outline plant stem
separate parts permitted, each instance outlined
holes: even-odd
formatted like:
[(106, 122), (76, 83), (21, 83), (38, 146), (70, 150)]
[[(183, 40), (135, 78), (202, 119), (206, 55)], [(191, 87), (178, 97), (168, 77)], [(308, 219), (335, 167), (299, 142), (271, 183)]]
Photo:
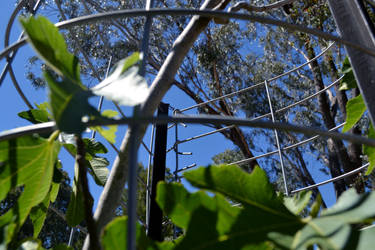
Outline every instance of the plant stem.
[(89, 233), (89, 237), (92, 244), (90, 248), (94, 250), (101, 249), (100, 241), (99, 240), (97, 227), (93, 217), (92, 209), (93, 205), (93, 198), (90, 193), (88, 184), (86, 163), (85, 156), (85, 146), (81, 136), (76, 136), (76, 140), (77, 150), (76, 160), (78, 165), (79, 172), (78, 181), (78, 186), (79, 184), (83, 193), (83, 198), (85, 215), (85, 219), (87, 224), (87, 228)]

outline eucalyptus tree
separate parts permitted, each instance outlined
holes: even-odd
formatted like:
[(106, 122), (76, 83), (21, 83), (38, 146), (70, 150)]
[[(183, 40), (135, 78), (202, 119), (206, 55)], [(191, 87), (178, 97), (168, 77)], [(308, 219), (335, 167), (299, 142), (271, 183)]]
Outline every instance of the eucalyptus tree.
[[(283, 28), (236, 21), (222, 22), (210, 23), (193, 47), (187, 54), (174, 81), (174, 85), (183, 91), (197, 103), (203, 102), (265, 81), (313, 58), (328, 45), (326, 41), (297, 32), (289, 31)], [(100, 79), (104, 76), (109, 57), (115, 62), (134, 51), (139, 50), (144, 17), (105, 21), (107, 22), (72, 28), (65, 33), (70, 48), (86, 63), (81, 67), (89, 85)], [(352, 144), (346, 145), (339, 141), (318, 139), (308, 145), (283, 152), (285, 167), (290, 175), (288, 185), (292, 188), (315, 184), (310, 171), (317, 168), (335, 177), (361, 166), (361, 147)], [(322, 89), (328, 84), (336, 80), (344, 52), (338, 44), (334, 49), (330, 49), (322, 59), (312, 62), (308, 67), (270, 83), (273, 107), (277, 110)], [(337, 83), (333, 90), (318, 96), (317, 100), (311, 100), (301, 104), (297, 107), (276, 114), (276, 120), (330, 129), (344, 121), (346, 113), (347, 93), (339, 90)], [(295, 2), (278, 8), (266, 8), (275, 1), (258, 1), (256, 6), (267, 6), (262, 9), (244, 2), (231, 3), (232, 11), (257, 12), (261, 15), (315, 28), (331, 33), (336, 30), (326, 2), (311, 0)], [(179, 33), (183, 31), (190, 18), (182, 17), (156, 16), (151, 29), (149, 63), (146, 71), (151, 77), (156, 75)], [(252, 118), (269, 113), (268, 100), (264, 87), (258, 87), (244, 93), (207, 104), (198, 108), (199, 113), (241, 116)], [(89, 0), (64, 1), (47, 1), (49, 7), (47, 11), (56, 13), (61, 21), (83, 15), (121, 9), (144, 8), (144, 1), (105, 1), (97, 2)], [(273, 132), (256, 129), (246, 130), (236, 127), (219, 131), (239, 149), (243, 158), (252, 158), (256, 154), (276, 150), (276, 144)], [(257, 164), (267, 170), (275, 182), (281, 175), (278, 158), (276, 154), (270, 158), (248, 162), (242, 166), (249, 171)], [(164, 1), (157, 1), (155, 7), (166, 8), (199, 8), (201, 1)], [(286, 146), (307, 138), (303, 136), (289, 133), (279, 133), (281, 144)], [(335, 182), (335, 189), (338, 196), (353, 183), (361, 183), (351, 179)], [(30, 71), (29, 78), (37, 84), (41, 80)], [(359, 128), (353, 128), (352, 133), (360, 133)], [(304, 160), (312, 154), (315, 160)], [(353, 94), (349, 94), (349, 98), (356, 94), (354, 89)], [(214, 129), (222, 129), (221, 125)]]
[[(361, 249), (373, 239), (371, 229), (362, 233), (354, 230), (358, 223), (371, 222), (374, 215), (373, 209), (368, 209), (374, 198), (372, 194), (358, 195), (351, 190), (344, 194), (338, 205), (324, 213), (322, 217), (315, 219), (319, 211), (320, 202), (311, 208), (310, 217), (302, 219), (299, 215), (310, 200), (302, 195), (295, 201), (273, 191), (264, 171), (254, 166), (254, 162), (247, 167), (251, 175), (233, 166), (214, 166), (203, 168), (184, 174), (185, 178), (194, 186), (215, 192), (215, 197), (210, 197), (204, 192), (189, 194), (182, 185), (165, 183), (159, 186), (158, 203), (175, 224), (186, 230), (186, 234), (176, 242), (155, 243), (146, 239), (139, 227), (140, 244), (149, 245), (154, 249), (190, 248), (194, 246), (220, 248), (265, 247), (305, 248), (317, 243), (327, 248), (339, 245), (348, 248), (359, 245)], [(6, 231), (6, 245), (23, 223), (33, 207), (42, 210), (41, 206), (54, 200), (57, 186), (52, 177), (60, 146), (65, 146), (76, 158), (78, 174), (74, 180), (73, 194), (69, 205), (83, 203), (85, 217), (89, 233), (84, 249), (100, 248), (101, 242), (108, 248), (114, 247), (113, 237), (123, 231), (124, 217), (110, 223), (121, 196), (128, 172), (128, 152), (135, 147), (129, 144), (132, 137), (137, 141), (143, 137), (147, 125), (140, 125), (138, 135), (132, 126), (128, 129), (108, 179), (105, 174), (96, 172), (95, 164), (101, 159), (95, 155), (104, 150), (100, 147), (92, 147), (93, 142), (82, 140), (81, 135), (87, 125), (81, 118), (86, 114), (107, 122), (88, 102), (88, 96), (103, 94), (96, 88), (88, 90), (81, 85), (80, 70), (75, 57), (67, 51), (64, 40), (53, 25), (43, 18), (21, 19), (30, 42), (57, 75), (45, 70), (45, 76), (51, 91), (50, 98), (51, 107), (57, 127), (63, 132), (76, 134), (76, 145), (63, 144), (57, 138), (60, 131), (54, 131), (47, 141), (38, 136), (18, 138), (1, 143), (2, 151), (1, 162), (7, 171), (3, 172), (7, 189), (1, 193), (3, 198), (14, 187), (25, 184), (25, 190), (13, 208), (2, 217), (2, 230)], [(159, 103), (172, 84), (176, 84), (199, 103), (250, 86), (259, 81), (267, 86), (271, 77), (293, 67), (300, 60), (314, 58), (316, 47), (325, 44), (318, 39), (309, 39), (303, 34), (277, 34), (277, 29), (254, 25), (249, 27), (242, 23), (229, 22), (223, 19), (214, 19), (215, 24), (210, 23), (211, 18), (194, 16), (187, 25), (183, 18), (177, 19), (166, 33), (153, 33), (175, 41), (164, 46), (156, 36), (152, 37), (151, 55), (149, 59), (148, 74), (157, 73), (149, 90), (142, 79), (143, 88), (149, 91), (138, 111), (140, 116), (151, 116)], [(96, 69), (101, 67), (99, 54), (91, 54), (90, 48), (95, 45), (108, 52), (115, 39), (100, 32), (106, 24), (85, 28), (73, 28), (65, 35), (71, 40), (71, 49), (78, 51), (87, 66), (82, 69), (86, 76), (101, 79), (104, 72)], [(277, 110), (292, 101), (297, 96), (305, 96), (305, 91), (298, 88), (290, 89), (288, 85), (322, 90), (328, 74), (317, 62), (311, 62), (309, 70), (272, 83), (271, 101)], [(264, 114), (270, 98), (264, 89), (246, 93), (246, 97), (236, 96), (207, 105), (198, 110), (202, 113), (229, 115), (245, 115), (251, 118)], [(296, 121), (333, 128), (338, 111), (334, 109), (334, 99), (321, 94), (315, 102), (317, 114), (311, 112), (310, 106), (300, 107), (285, 115), (277, 114), (276, 119), (283, 121)], [(253, 130), (245, 131), (234, 126), (221, 131), (236, 144), (244, 157), (251, 157), (254, 151), (262, 151), (266, 142), (271, 148), (275, 143), (271, 133)], [(82, 13), (100, 9), (106, 11), (123, 6), (123, 2), (104, 6), (88, 1), (79, 5), (75, 1), (72, 9), (56, 0), (56, 8), (62, 19), (70, 18)], [(232, 11), (247, 10), (254, 11), (267, 10), (266, 14), (280, 18), (292, 18), (291, 22), (299, 23), (303, 18), (293, 12), (301, 10), (285, 1), (289, 6), (276, 10), (272, 8), (280, 4), (270, 5), (259, 8), (242, 3), (233, 6)], [(352, 162), (343, 160), (350, 157), (346, 145), (337, 139), (328, 142), (328, 162), (332, 162), (331, 155), (337, 157), (345, 172)], [(92, 198), (88, 190), (85, 165), (100, 184), (106, 183), (94, 216), (92, 216)], [(299, 170), (300, 178), (305, 178), (309, 172), (302, 156), (308, 153), (294, 150), (292, 157), (284, 154), (288, 168)], [(133, 19), (113, 24), (117, 28), (123, 28), (123, 34), (137, 42), (139, 38), (138, 28), (142, 27), (142, 20)], [(123, 74), (140, 58), (136, 53), (118, 65), (108, 81)], [(246, 46), (245, 41), (251, 38), (260, 45), (268, 41), (278, 41), (280, 45), (267, 47), (261, 52)], [(224, 10), (230, 1), (205, 0), (201, 8)], [(279, 136), (282, 143), (299, 141), (304, 137), (285, 132)], [(46, 156), (41, 168), (35, 161), (30, 164), (24, 164), (37, 153)], [(14, 183), (9, 176), (25, 165), (29, 168), (19, 171), (21, 178)], [(208, 223), (209, 235), (202, 234), (200, 228), (203, 217)], [(155, 19), (156, 25), (172, 20), (167, 17)], [(92, 29), (97, 37), (92, 41), (86, 36)], [(34, 178), (26, 178), (34, 168), (39, 171)], [(44, 188), (42, 193), (33, 186), (37, 181)], [(261, 162), (274, 168), (273, 160)], [(72, 205), (76, 213), (81, 213), (79, 205)], [(339, 56), (333, 54), (326, 62), (331, 62)], [(77, 110), (68, 109), (72, 104), (79, 104)], [(314, 154), (323, 155), (318, 149), (310, 149)], [(297, 116), (303, 110), (311, 116)], [(190, 48), (199, 37), (198, 43), (191, 52)], [(328, 18), (320, 20), (324, 24), (330, 22)], [(287, 44), (282, 36), (291, 37)], [(342, 92), (336, 92), (336, 98), (340, 99)], [(113, 92), (105, 97), (113, 100)], [(235, 205), (223, 197), (240, 203)], [(333, 65), (328, 65), (330, 71), (335, 71)], [(46, 114), (42, 123), (50, 120)], [(26, 206), (18, 210), (18, 203)], [(287, 62), (287, 51), (292, 60)], [(177, 80), (175, 76), (182, 63)], [(35, 220), (33, 229), (40, 224)], [(56, 41), (45, 34), (52, 34)], [(38, 199), (27, 199), (32, 195)], [(39, 113), (34, 110), (25, 113)], [(170, 2), (162, 2), (167, 7)], [(345, 114), (343, 107), (339, 112)], [(222, 42), (219, 37), (227, 38)], [(134, 7), (139, 2), (132, 2)], [(85, 42), (82, 46), (79, 39)], [(16, 146), (19, 141), (22, 147)]]

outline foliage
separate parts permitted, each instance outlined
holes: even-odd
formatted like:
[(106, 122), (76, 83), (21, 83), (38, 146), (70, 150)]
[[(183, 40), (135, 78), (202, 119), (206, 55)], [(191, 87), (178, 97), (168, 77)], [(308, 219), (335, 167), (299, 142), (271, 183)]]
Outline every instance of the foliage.
[[(157, 200), (160, 207), (175, 225), (183, 229), (183, 235), (174, 241), (154, 242), (146, 237), (141, 226), (137, 225), (137, 240), (139, 249), (306, 249), (315, 245), (323, 249), (366, 249), (375, 243), (373, 227), (357, 229), (373, 222), (375, 212), (372, 208), (375, 201), (374, 192), (358, 194), (351, 189), (342, 194), (336, 205), (319, 213), (321, 202), (320, 195), (311, 208), (307, 207), (312, 193), (305, 193), (288, 199), (275, 192), (265, 172), (256, 166), (250, 175), (236, 166), (221, 165), (202, 168), (183, 174), (186, 180), (200, 190), (190, 194), (183, 185), (175, 183), (161, 183), (158, 187)], [(41, 249), (41, 242), (35, 239), (41, 231), (46, 217), (49, 204), (56, 200), (59, 182), (55, 180), (59, 174), (58, 152), (62, 145), (74, 156), (78, 151), (77, 144), (58, 140), (58, 134), (62, 137), (79, 136), (84, 132), (88, 120), (107, 121), (113, 118), (115, 114), (100, 114), (87, 100), (94, 95), (100, 95), (124, 105), (135, 106), (146, 100), (149, 92), (146, 82), (138, 73), (138, 62), (141, 56), (136, 53), (119, 62), (110, 76), (93, 88), (88, 89), (83, 85), (80, 74), (81, 66), (75, 56), (69, 52), (63, 37), (51, 22), (42, 17), (21, 19), (29, 42), (48, 66), (44, 73), (50, 92), (48, 105), (59, 130), (45, 138), (37, 135), (20, 137), (0, 142), (0, 200), (4, 199), (15, 189), (20, 195), (0, 218), (1, 247), (18, 245), (21, 249)], [(291, 67), (301, 59), (301, 55), (294, 57), (303, 48), (302, 55), (310, 59), (315, 55), (313, 45), (320, 45), (322, 41), (310, 41), (302, 34), (278, 35), (276, 29), (262, 30), (264, 42), (285, 40), (290, 44), (282, 43), (273, 51), (266, 46), (263, 60), (250, 71), (257, 58), (253, 53), (248, 54), (245, 61), (239, 53), (242, 34), (250, 38), (249, 30), (243, 31), (238, 23), (230, 23), (225, 26), (208, 28), (206, 35), (195, 48), (198, 64), (186, 63), (179, 79), (193, 79), (189, 83), (183, 82), (182, 87), (189, 92), (192, 84), (198, 86), (201, 80), (213, 82), (204, 87), (198, 87), (196, 101), (200, 101), (205, 89), (209, 94), (204, 98), (213, 98), (242, 88), (244, 83), (262, 81)], [(230, 115), (245, 112), (247, 116), (265, 114), (266, 100), (264, 92), (258, 92), (239, 98), (234, 98), (200, 109), (201, 112)], [(108, 160), (97, 155), (107, 151), (103, 145), (92, 140), (83, 140), (87, 152), (83, 161), (98, 184), (103, 185), (106, 181)], [(307, 23), (324, 30), (322, 24), (333, 23), (327, 14), (327, 5), (318, 9), (303, 1), (291, 11), (290, 19), (294, 24)], [(78, 225), (83, 220), (85, 211), (84, 199), (89, 199), (90, 194), (84, 192), (77, 162), (72, 193), (67, 211), (67, 221), (70, 226)], [(107, 225), (102, 238), (103, 246), (108, 249), (126, 248), (126, 217), (119, 217)], [(350, 129), (355, 125), (365, 111), (360, 98), (347, 102), (346, 110), (348, 122), (345, 129)], [(246, 157), (252, 156), (250, 149), (258, 149), (253, 143), (242, 140), (246, 137), (242, 131), (236, 130), (224, 135), (233, 140)], [(330, 128), (335, 125), (334, 100), (327, 104), (327, 100), (320, 96), (319, 105), (325, 126)], [(328, 72), (315, 65), (310, 72), (303, 72), (303, 76), (310, 78), (306, 83), (315, 84), (316, 89), (321, 89)], [(46, 109), (41, 108), (19, 113), (19, 116), (36, 124), (52, 119)], [(302, 96), (302, 88), (293, 94), (282, 86), (275, 85), (272, 93), (276, 100), (292, 100), (288, 95)], [(33, 228), (32, 238), (17, 242), (16, 235), (29, 217)], [(293, 63), (281, 64), (273, 61), (294, 48)], [(113, 144), (115, 129), (94, 128)], [(319, 115), (312, 114), (308, 119), (302, 119), (304, 123), (323, 125)], [(303, 139), (287, 133), (281, 137), (283, 142)], [(280, 80), (285, 84), (307, 84), (295, 76), (293, 80)], [(300, 117), (279, 116), (280, 121), (299, 121)], [(159, 44), (159, 57), (163, 58), (168, 45)], [(195, 78), (188, 74), (195, 66), (202, 75)], [(345, 89), (353, 87), (352, 80), (349, 76), (345, 79)], [(221, 161), (237, 157), (230, 152), (217, 160)], [(187, 21), (181, 18), (173, 25), (177, 29)], [(270, 72), (257, 71), (270, 62)], [(139, 28), (140, 22), (129, 22), (135, 30)], [(224, 63), (228, 58), (235, 63), (229, 67)], [(164, 27), (171, 20), (167, 19), (158, 25)], [(289, 159), (290, 167), (296, 164), (295, 159)], [(222, 36), (227, 38), (219, 46), (219, 41)], [(229, 82), (228, 86), (221, 86), (219, 82)], [(369, 155), (370, 162), (373, 169), (373, 157)], [(301, 10), (309, 13), (299, 16)], [(282, 108), (277, 101), (274, 107)], [(263, 138), (269, 134), (265, 133), (259, 136)], [(347, 67), (343, 72), (351, 73)], [(56, 249), (67, 249), (61, 245)], [(260, 134), (253, 131), (248, 135)], [(299, 161), (301, 168), (305, 162)], [(373, 154), (369, 148), (366, 153)], [(188, 59), (195, 57), (191, 53)], [(248, 61), (244, 65), (238, 62)]]
[[(37, 136), (26, 136), (15, 139), (0, 142), (1, 185), (0, 200), (4, 199), (11, 190), (21, 187), (21, 192), (18, 198), (0, 218), (0, 226), (4, 236), (3, 244), (14, 243), (15, 236), (29, 216), (33, 229), (33, 237), (38, 237), (46, 217), (49, 204), (55, 201), (59, 187), (59, 181), (54, 182), (55, 176), (59, 174), (57, 156), (62, 144), (73, 156), (77, 152), (76, 145), (72, 142), (70, 133), (81, 134), (86, 128), (82, 120), (84, 116), (89, 116), (105, 119), (89, 104), (88, 97), (94, 94), (82, 85), (80, 78), (78, 59), (68, 52), (64, 39), (53, 24), (43, 17), (32, 18), (22, 18), (21, 22), (28, 36), (29, 42), (45, 61), (49, 67), (55, 71), (57, 75), (48, 70), (44, 74), (50, 89), (50, 101), (48, 105), (39, 105), (39, 109), (35, 109), (19, 113), (20, 117), (28, 120), (33, 123), (45, 122), (53, 118), (56, 122), (60, 130), (53, 133), (47, 139)], [(84, 143), (87, 151), (85, 162), (98, 185), (105, 185), (108, 173), (108, 161), (104, 158), (96, 155), (108, 151), (101, 143), (92, 140), (85, 139)], [(83, 219), (83, 195), (78, 174), (78, 165), (76, 171), (72, 193), (67, 211), (67, 223), (72, 226), (78, 225)], [(133, 74), (128, 77), (128, 68), (136, 69), (135, 63), (139, 61), (140, 56), (136, 53), (131, 57), (120, 62), (121, 72), (117, 71), (109, 78), (117, 84), (124, 84), (123, 76), (127, 75), (125, 82), (130, 88), (144, 82), (143, 78)], [(113, 142), (116, 129), (102, 130), (98, 127), (97, 129)], [(111, 97), (113, 93), (113, 89), (102, 94), (101, 90), (110, 87), (114, 83), (110, 82), (98, 88), (98, 93)], [(137, 105), (139, 100), (131, 100), (126, 103), (130, 105)], [(133, 97), (126, 92), (120, 98), (128, 99)], [(31, 246), (36, 244), (29, 242), (24, 242), (21, 247)], [(105, 115), (113, 117), (113, 112), (106, 111)], [(52, 112), (52, 118), (49, 113), (49, 106)], [(60, 132), (65, 132), (59, 136)], [(61, 138), (61, 142), (56, 139)]]
[(346, 132), (352, 128), (360, 119), (365, 112), (366, 111), (366, 107), (363, 99), (361, 95), (357, 95), (359, 96), (353, 98), (348, 101), (347, 106), (347, 116), (346, 123), (343, 128), (343, 132)]
[[(275, 193), (264, 171), (257, 167), (250, 175), (235, 166), (220, 165), (204, 167), (185, 173), (185, 177), (192, 185), (204, 189), (190, 194), (183, 185), (175, 183), (159, 183), (157, 201), (165, 214), (169, 216), (173, 223), (184, 230), (184, 235), (174, 241), (159, 243), (153, 242), (145, 237), (141, 227), (137, 226), (137, 240), (139, 249), (307, 249), (317, 243), (321, 249), (365, 249), (373, 243), (375, 230), (371, 228), (360, 231), (354, 226), (360, 223), (372, 223), (375, 213), (372, 208), (375, 198), (374, 193), (358, 194), (352, 189), (343, 194), (336, 205), (329, 209), (322, 211), (319, 217), (314, 216), (300, 217), (296, 214), (307, 207), (306, 197), (311, 198), (309, 193), (294, 197), (294, 202), (282, 200), (285, 198)], [(115, 220), (107, 226), (103, 238), (103, 243), (106, 249), (112, 249), (116, 245), (121, 248), (126, 246), (126, 218), (122, 217)], [(204, 190), (212, 192), (215, 196), (210, 196)]]

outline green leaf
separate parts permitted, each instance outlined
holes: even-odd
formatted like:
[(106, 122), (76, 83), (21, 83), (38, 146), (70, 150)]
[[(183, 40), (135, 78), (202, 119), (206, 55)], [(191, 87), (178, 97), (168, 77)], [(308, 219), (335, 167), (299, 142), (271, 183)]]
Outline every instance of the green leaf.
[[(100, 142), (92, 138), (84, 138), (83, 141), (85, 146), (86, 154), (85, 156), (87, 160), (91, 160), (93, 158), (98, 156), (95, 154), (106, 154), (108, 151), (106, 147)], [(70, 154), (75, 155), (76, 155), (76, 150), (75, 141), (74, 143), (64, 144), (64, 147), (68, 150)]]
[(32, 110), (25, 111), (18, 113), (18, 116), (29, 121), (34, 124), (46, 122), (50, 121), (49, 120), (49, 115), (47, 111), (43, 110), (36, 109), (32, 109)]
[(341, 81), (339, 90), (342, 91), (349, 90), (357, 87), (357, 83), (351, 66), (348, 57), (346, 57), (343, 63), (343, 65), (341, 71), (344, 75), (345, 74), (342, 80)]
[(342, 131), (345, 132), (349, 131), (360, 119), (366, 110), (366, 106), (361, 95), (358, 95), (358, 96), (351, 99), (347, 102), (346, 106), (347, 114), (346, 123), (344, 126)]
[[(363, 146), (364, 150), (364, 154), (367, 155), (369, 163), (369, 167), (368, 167), (366, 172), (365, 175), (370, 175), (373, 171), (375, 164), (375, 147), (367, 146), (369, 145), (365, 145)], [(368, 133), (368, 138), (375, 139), (375, 131), (372, 124), (370, 122), (370, 125)]]
[[(373, 248), (373, 247), (375, 244), (375, 227), (373, 226), (370, 228), (359, 231), (359, 237), (356, 238), (359, 238), (356, 248), (358, 250), (367, 250)], [(353, 247), (352, 249), (354, 249)]]
[(80, 67), (77, 58), (72, 54), (68, 52), (66, 43), (63, 37), (59, 32), (58, 28), (46, 18), (41, 16), (36, 17), (21, 18), (20, 21), (26, 33), (29, 44), (36, 50), (38, 54), (46, 63), (46, 64), (61, 76), (71, 79), (70, 81), (80, 82)]
[(4, 199), (9, 191), (14, 188), (19, 186), (23, 186), (23, 191), (14, 207), (5, 214), (0, 217), (0, 226), (10, 223), (15, 219), (17, 229), (24, 223), (32, 208), (44, 201), (51, 187), (54, 167), (60, 147), (59, 143), (54, 141), (58, 133), (54, 133), (48, 140), (43, 139), (37, 136), (26, 136), (15, 139), (0, 142), (0, 200)]
[[(178, 226), (186, 230), (186, 236), (176, 245), (175, 249), (273, 249), (267, 241), (274, 241), (274, 238), (270, 237), (271, 233), (277, 233), (292, 237), (304, 224), (284, 206), (281, 199), (277, 197), (262, 169), (255, 169), (251, 175), (247, 174), (237, 167), (221, 165), (223, 166), (202, 168), (186, 173), (185, 176), (193, 185), (206, 188), (215, 193), (213, 198), (201, 191), (192, 194), (188, 193), (181, 184), (170, 184), (162, 183), (158, 185), (157, 196), (157, 202), (165, 214)], [(222, 195), (227, 195), (230, 199), (242, 202), (242, 207), (232, 206)], [(274, 244), (281, 245), (276, 240)], [(273, 201), (267, 200), (273, 197)], [(261, 197), (265, 198), (265, 203)]]
[[(97, 131), (99, 133), (109, 142), (113, 144), (115, 144), (116, 140), (116, 134), (118, 126), (116, 125), (111, 125), (113, 126), (99, 127), (101, 126), (92, 127), (92, 129)], [(115, 118), (117, 115), (118, 117), (118, 112), (113, 110), (105, 110), (102, 112), (102, 116), (110, 118)]]
[(92, 172), (92, 174), (96, 183), (101, 186), (104, 186), (107, 180), (109, 173), (108, 167), (109, 163), (107, 159), (106, 158), (94, 157), (89, 162), (89, 166)]
[[(113, 220), (105, 227), (104, 232), (102, 238), (102, 243), (105, 250), (120, 249), (127, 249), (127, 217), (118, 217)], [(137, 249), (142, 250), (163, 249), (167, 249), (163, 247), (158, 246), (168, 246), (169, 244), (162, 243), (158, 243), (154, 242), (146, 237), (145, 233), (142, 227), (137, 223), (136, 228), (136, 235)]]
[[(86, 154), (85, 155), (86, 160), (86, 164), (90, 171), (89, 172), (94, 178), (95, 182), (102, 187), (105, 183), (109, 174), (108, 166), (109, 164), (108, 160), (105, 158), (97, 156), (96, 154), (103, 154), (108, 152), (107, 148), (103, 144), (93, 139), (84, 138), (83, 140), (85, 145)], [(76, 149), (75, 145), (71, 144), (64, 144), (64, 146), (72, 155), (76, 155)]]
[(122, 105), (129, 106), (134, 106), (143, 103), (147, 98), (149, 93), (149, 89), (146, 81), (143, 77), (138, 74), (138, 66), (133, 66), (141, 59), (140, 54), (137, 52), (117, 63), (113, 72), (110, 76), (94, 87), (90, 89), (94, 94), (99, 96), (103, 96), (108, 99), (116, 102)]
[(266, 173), (258, 167), (255, 168), (251, 174), (248, 174), (238, 167), (236, 166), (221, 165), (219, 166), (211, 166), (204, 168), (199, 168), (195, 170), (184, 173), (184, 177), (195, 187), (207, 189), (214, 192), (218, 192), (232, 199), (248, 205), (258, 207), (258, 208), (283, 217), (294, 219), (296, 217), (284, 206), (282, 197), (277, 196), (272, 186), (267, 177)]
[(45, 219), (47, 215), (48, 208), (50, 200), (50, 199), (49, 195), (47, 195), (44, 201), (37, 206), (32, 208), (31, 212), (30, 213), (30, 218), (32, 222), (33, 226), (33, 237), (37, 238), (43, 226)]
[[(354, 189), (350, 189), (342, 194), (336, 204), (332, 207), (322, 212), (320, 217), (312, 219), (307, 221), (307, 225), (296, 235), (292, 247), (298, 249), (304, 249), (309, 246), (314, 244), (318, 244), (326, 249), (345, 249), (349, 243), (352, 244), (354, 243), (347, 240), (353, 237), (358, 233), (351, 225), (358, 223), (372, 222), (372, 221), (375, 216), (374, 203), (375, 205), (375, 192), (358, 195)], [(351, 247), (350, 249), (358, 249), (355, 247)]]
[[(38, 205), (32, 208), (32, 209), (29, 216), (32, 222), (34, 228), (33, 233), (33, 237), (37, 238), (42, 228), (47, 215), (48, 210), (50, 203), (55, 201), (57, 197), (59, 191), (60, 183), (60, 179), (58, 183), (55, 182), (55, 177), (53, 177), (53, 181), (51, 185), (49, 193), (48, 193), (43, 201)], [(61, 164), (58, 160), (56, 165), (55, 163), (54, 172), (54, 176), (58, 170), (61, 168)]]
[(312, 194), (311, 190), (310, 192), (300, 192), (296, 194), (292, 197), (285, 197), (284, 200), (284, 205), (293, 213), (297, 215), (301, 213), (307, 206), (310, 200)]
[(210, 210), (214, 211), (218, 208), (215, 199), (222, 199), (219, 201), (222, 207), (227, 206), (224, 210), (229, 211), (232, 217), (236, 217), (239, 212), (239, 208), (231, 207), (228, 202), (223, 201), (223, 198), (212, 198), (208, 196), (205, 192), (201, 191), (191, 194), (184, 188), (182, 184), (172, 183), (174, 184), (169, 184), (162, 182), (158, 184), (157, 191), (157, 195), (156, 200), (163, 212), (169, 216), (174, 223), (174, 224), (183, 229), (187, 229), (191, 217), (194, 210), (202, 206)]
[(62, 77), (62, 81), (58, 81), (52, 74), (45, 72), (44, 74), (50, 90), (49, 99), (54, 119), (59, 129), (63, 132), (70, 134), (81, 134), (86, 128), (86, 127), (82, 120), (85, 117), (89, 118), (92, 117), (100, 117), (100, 113), (95, 108), (89, 104), (88, 99), (92, 94), (81, 85), (70, 80), (68, 78)]

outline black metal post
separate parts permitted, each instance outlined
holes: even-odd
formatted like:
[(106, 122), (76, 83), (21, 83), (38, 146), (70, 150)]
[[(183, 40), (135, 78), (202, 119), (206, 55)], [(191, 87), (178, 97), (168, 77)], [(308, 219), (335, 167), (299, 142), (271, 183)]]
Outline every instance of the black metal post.
[[(163, 241), (162, 228), (162, 212), (155, 200), (156, 196), (156, 191), (157, 183), (165, 179), (166, 160), (167, 132), (167, 128), (168, 124), (160, 124), (156, 126), (155, 143), (155, 148), (153, 161), (152, 176), (151, 183), (150, 202), (150, 206), (148, 226), (148, 236), (153, 239), (159, 241)], [(158, 116), (168, 115), (169, 104), (160, 103), (158, 110)]]

